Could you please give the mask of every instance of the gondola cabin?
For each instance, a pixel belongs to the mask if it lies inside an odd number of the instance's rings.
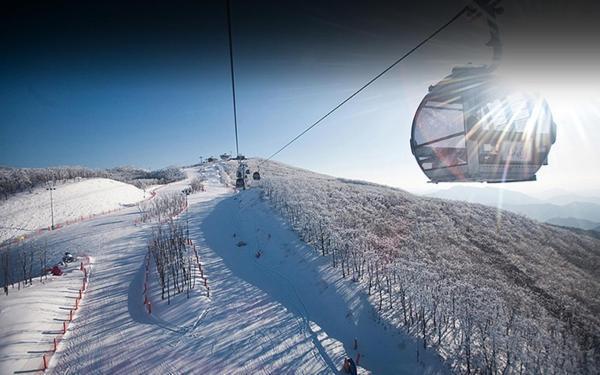
[[[245,182],[243,178],[237,178],[236,181],[236,188],[244,188],[245,186]]]
[[[261,176],[260,178],[260,174],[257,170],[256,172],[254,172],[252,176],[253,180],[257,181],[260,180]]]
[[[422,101],[414,117],[411,134],[411,150],[423,172],[433,182],[506,182],[535,180],[537,171],[547,163],[547,157],[556,138],[556,127],[547,103],[540,96],[513,90],[504,84],[486,67],[467,67],[453,68],[452,74],[430,88],[428,93]]]

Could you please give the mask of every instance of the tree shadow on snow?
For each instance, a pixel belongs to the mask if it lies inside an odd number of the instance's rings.
[[[222,200],[216,204],[202,223],[201,230],[207,245],[221,257],[226,267],[237,277],[261,290],[300,319],[314,346],[325,362],[330,371],[337,371],[343,358],[339,348],[332,359],[323,346],[323,334],[342,343],[345,353],[354,357],[358,351],[353,350],[354,338],[358,337],[362,361],[373,373],[420,372],[438,372],[442,367],[424,368],[418,367],[415,356],[418,345],[397,328],[387,327],[375,319],[377,313],[365,294],[359,290],[357,285],[348,285],[351,281],[340,276],[338,270],[328,270],[329,258],[321,257],[316,251],[299,240],[297,236],[277,214],[260,199],[258,192],[251,190]],[[241,248],[235,245],[242,239],[249,245]],[[260,249],[264,254],[257,258],[256,251]],[[319,327],[311,328],[311,322],[316,323]]]

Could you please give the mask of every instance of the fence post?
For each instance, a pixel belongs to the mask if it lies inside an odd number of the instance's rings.
[[[67,326],[66,321],[63,321],[63,334],[65,334],[67,330]]]
[[[53,338],[53,351],[56,352],[57,350],[57,342],[56,338]]]
[[[48,369],[47,360],[45,353],[43,356],[43,369],[44,371]]]

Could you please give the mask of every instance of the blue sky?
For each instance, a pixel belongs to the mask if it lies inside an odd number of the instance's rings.
[[[0,164],[25,167],[60,165],[82,165],[95,168],[129,165],[150,168],[193,163],[206,156],[235,151],[224,14],[217,3],[197,10],[194,18],[181,12],[159,19],[161,30],[155,30],[155,16],[146,14],[138,23],[111,19],[107,27],[99,17],[78,22],[66,17],[64,29],[40,13],[39,33],[49,32],[48,36],[33,33],[13,39],[5,27],[2,41],[9,41],[8,58],[0,63]],[[461,4],[444,4],[432,14],[425,7],[374,9],[357,4],[333,13],[326,5],[277,7],[277,2],[233,3],[240,153],[250,156],[266,157],[381,70],[459,9]],[[487,38],[486,24],[461,20],[276,158],[281,161],[328,174],[373,181],[418,191],[430,188],[410,153],[409,141],[412,116],[428,86],[442,78],[456,65],[489,61],[490,51],[483,45]],[[536,31],[523,34],[530,21],[522,14],[533,10],[508,8],[506,13],[504,73],[539,90],[547,96],[559,127],[559,139],[550,156],[550,166],[542,168],[538,183],[509,186],[532,193],[554,189],[600,192],[596,145],[600,143],[599,112],[600,101],[597,45],[574,45],[567,34],[548,44],[546,35]],[[552,8],[549,17],[564,13],[564,9]]]

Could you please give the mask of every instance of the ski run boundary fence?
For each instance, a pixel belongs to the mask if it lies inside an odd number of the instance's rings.
[[[74,305],[69,310],[68,315],[64,321],[63,320],[62,331],[58,335],[53,338],[52,347],[48,354],[44,354],[42,358],[41,371],[44,372],[49,368],[50,362],[54,355],[57,351],[60,344],[65,338],[66,334],[74,328],[70,328],[71,324],[76,317],[77,312],[81,307],[81,303],[86,294],[89,285],[89,281],[91,273],[91,260],[89,256],[85,256],[83,261],[81,261],[79,270],[82,272],[82,283],[79,292],[78,297],[76,297]]]

